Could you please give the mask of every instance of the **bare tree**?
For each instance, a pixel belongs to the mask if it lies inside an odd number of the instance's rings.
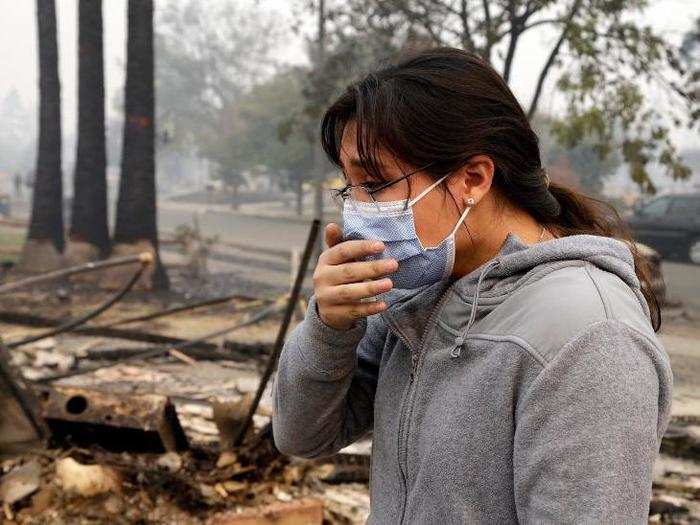
[[[670,129],[684,124],[690,127],[698,125],[698,99],[689,88],[692,80],[680,51],[639,20],[648,2],[641,0],[614,2],[595,0],[389,0],[379,2],[372,0],[349,0],[335,3],[329,15],[332,46],[346,50],[345,42],[357,40],[391,41],[394,45],[386,49],[449,45],[463,48],[478,54],[498,70],[507,82],[512,83],[519,60],[527,60],[530,68],[532,57],[524,57],[521,48],[524,37],[535,31],[549,36],[550,46],[537,72],[537,81],[532,93],[523,102],[531,120],[537,113],[547,89],[556,89],[566,102],[566,112],[553,124],[552,131],[562,145],[573,147],[592,138],[600,157],[604,158],[614,150],[620,151],[629,168],[632,179],[645,191],[655,191],[648,172],[648,164],[657,162],[675,179],[687,178],[690,172],[678,155],[670,136]],[[659,85],[667,96],[667,104],[661,108],[646,97],[646,86]]]

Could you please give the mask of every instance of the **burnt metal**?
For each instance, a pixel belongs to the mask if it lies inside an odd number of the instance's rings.
[[[36,387],[41,403],[42,413],[56,441],[67,441],[75,445],[88,444],[97,444],[109,450],[150,451],[156,452],[184,450],[188,448],[187,440],[181,426],[174,407],[167,396],[152,394],[116,394],[79,387],[55,385]]]
[[[136,263],[141,263],[141,265],[152,264],[152,255],[148,253],[139,254],[113,258],[101,261],[95,261],[59,270],[44,273],[34,276],[0,285],[0,294],[4,294],[9,292],[13,292],[18,289],[37,285],[38,284],[68,277],[72,275],[103,270],[108,268]]]
[[[125,284],[121,290],[98,307],[78,318],[67,322],[47,331],[7,343],[7,348],[14,348],[59,334],[70,330],[96,317],[111,307],[122,299],[127,294],[140,278],[146,268],[146,264],[142,264],[129,281]]]
[[[185,339],[140,330],[104,327],[98,326],[83,326],[70,329],[72,333],[89,336],[95,336],[166,345],[176,345],[189,341]],[[64,320],[50,318],[19,312],[1,311],[0,316],[0,322],[12,324],[19,324],[27,326],[41,327],[60,326]],[[255,355],[260,351],[267,350],[269,345],[259,344],[240,343],[236,341],[225,341],[223,345],[225,349],[229,349]],[[219,352],[220,345],[203,341],[190,346],[185,353],[189,353],[189,349],[194,349],[206,351],[211,351],[211,357],[201,357],[207,359],[227,359],[227,353]],[[194,353],[191,356],[196,358],[200,356]]]
[[[266,343],[246,343],[242,342],[226,341],[221,349],[214,349],[210,350],[196,346],[180,350],[190,357],[199,360],[209,360],[214,361],[221,360],[244,361],[255,359],[268,354],[273,345]],[[113,348],[95,348],[87,350],[85,354],[81,359],[91,360],[118,361],[142,353],[143,351],[153,349],[152,347],[115,347]]]
[[[143,322],[183,312],[197,309],[209,306],[219,305],[239,298],[238,294],[224,296],[172,307],[147,314],[129,317],[121,319],[108,323],[99,325],[101,327],[105,328],[138,322]],[[259,307],[264,301],[260,300],[256,300],[248,304],[234,307],[230,314],[235,314]]]
[[[255,324],[264,319],[276,313],[279,309],[278,303],[273,303],[248,318],[233,325],[204,335],[192,340],[181,340],[180,344],[161,346],[146,349],[120,360],[120,362],[127,362],[150,359],[160,357],[166,354],[171,350],[177,350],[186,353],[186,349],[192,348],[205,342],[206,340],[225,335],[241,328]],[[44,383],[67,377],[93,372],[100,369],[113,366],[113,364],[109,363],[63,373],[40,379],[36,382]]]
[[[24,381],[22,375],[17,368],[13,366],[9,360],[9,353],[4,343],[0,338],[0,392],[6,395],[2,397],[9,397],[14,400],[22,415],[36,435],[36,439],[44,439],[48,434],[47,428],[41,417],[39,403],[33,392]],[[11,417],[10,409],[0,414],[1,418]]]

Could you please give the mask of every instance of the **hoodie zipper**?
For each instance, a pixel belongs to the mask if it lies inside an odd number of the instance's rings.
[[[429,332],[434,326],[434,321],[450,293],[452,289],[448,289],[443,294],[436,305],[433,309],[429,317],[418,352],[411,352],[411,369],[409,383],[401,402],[401,407],[399,417],[399,421],[398,444],[397,448],[398,464],[404,490],[402,507],[399,524],[404,522],[405,513],[407,498],[407,453],[408,425],[409,418],[404,417],[407,409],[412,409],[414,388],[414,381],[417,376],[418,370]],[[402,444],[405,449],[402,455]],[[407,411],[410,415],[411,410]]]
[[[411,370],[409,384],[402,399],[399,417],[399,426],[397,452],[399,469],[404,487],[404,497],[399,524],[404,521],[407,498],[407,454],[408,430],[414,397],[414,383],[420,369],[421,360],[427,343],[429,334],[436,324],[436,318],[452,290],[451,285],[442,295],[431,312],[419,349],[417,353],[411,352]],[[501,263],[499,259],[493,259],[484,268],[479,276],[469,323],[465,332],[469,330],[474,321],[475,312],[478,300],[479,288],[486,274]],[[463,342],[464,336],[459,336],[458,341],[458,349]],[[457,357],[459,353],[455,354],[451,352],[453,357]],[[404,449],[402,465],[402,444]],[[405,415],[408,409],[408,416]]]

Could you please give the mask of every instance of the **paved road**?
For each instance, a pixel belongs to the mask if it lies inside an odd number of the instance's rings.
[[[696,312],[700,314],[700,265],[696,265],[664,262],[662,266],[663,271],[667,285],[669,299],[673,301],[679,301],[691,308]]]
[[[253,247],[286,250],[296,247],[303,248],[311,221],[289,220],[278,218],[269,218],[216,211],[211,211],[198,214],[200,226],[205,235],[218,235],[223,239],[241,244],[249,244]],[[158,214],[158,225],[160,230],[172,231],[180,224],[192,224],[193,213],[187,210],[164,207],[160,207]]]
[[[286,220],[281,218],[255,216],[212,210],[198,213],[198,219],[201,230],[205,236],[217,236],[223,241],[237,245],[239,249],[228,245],[216,247],[216,254],[211,257],[207,267],[212,271],[236,277],[234,285],[237,293],[255,296],[279,295],[289,289],[291,281],[290,253],[292,249],[302,250],[306,242],[311,220],[306,221],[297,219]],[[160,231],[173,231],[178,226],[184,224],[192,224],[194,210],[186,207],[164,205],[158,209],[158,225]],[[310,279],[308,275],[304,285],[310,290]],[[275,253],[261,253],[261,249]]]

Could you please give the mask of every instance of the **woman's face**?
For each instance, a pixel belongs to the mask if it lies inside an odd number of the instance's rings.
[[[459,175],[454,173],[430,191],[412,206],[416,233],[424,247],[435,246],[448,236],[457,222],[464,207],[464,185],[459,183]],[[370,189],[384,183],[370,177],[360,163],[356,143],[356,129],[354,123],[350,122],[345,127],[341,147],[340,158],[347,183],[353,185],[366,184]],[[385,189],[376,192],[372,196],[378,201],[386,201],[410,199],[415,197],[436,180],[424,172],[419,171]],[[380,150],[378,157],[382,174],[386,181],[398,179],[407,173],[415,171],[419,167],[407,165],[396,159],[386,151]]]

